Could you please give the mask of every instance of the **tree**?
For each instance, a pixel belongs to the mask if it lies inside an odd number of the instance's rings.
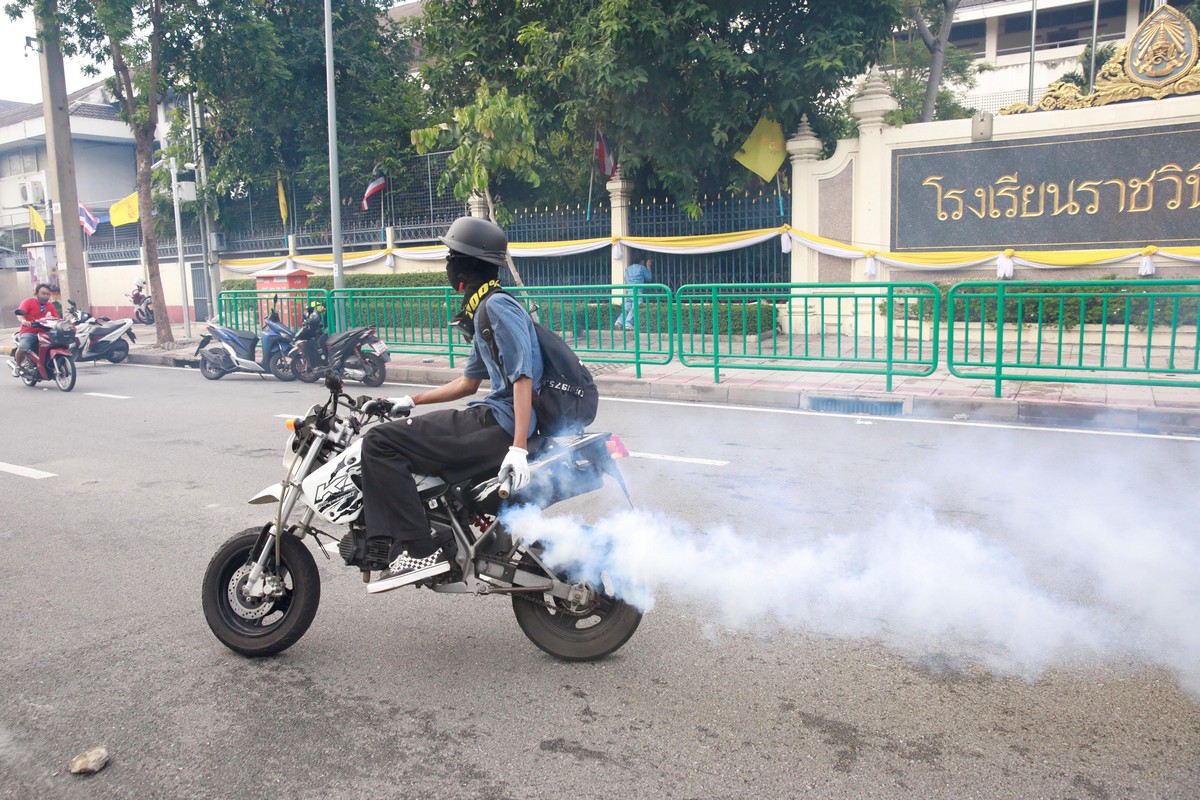
[[[1094,85],[1092,73],[1092,46],[1090,42],[1077,59],[1077,68],[1061,76],[1058,80],[1062,82],[1070,83],[1078,87],[1085,93]],[[1095,65],[1098,71],[1115,56],[1117,49],[1117,43],[1108,43],[1100,46],[1096,49]]]
[[[889,118],[893,125],[919,121],[922,117],[930,79],[931,54],[922,41],[915,37],[915,30],[910,29],[907,33],[898,34],[892,45],[883,78],[901,107]],[[988,68],[987,64],[977,61],[972,55],[947,44],[941,83],[935,99],[934,118],[939,120],[968,118],[974,113],[974,109],[964,105],[958,100],[958,92],[975,86],[977,73]]]
[[[953,24],[953,18],[961,0],[909,0],[909,11],[918,34],[930,54],[929,74],[920,120],[924,122],[933,121],[945,66],[948,43]],[[930,25],[936,25],[938,29],[935,35],[930,29]]]
[[[497,222],[496,206],[491,191],[492,178],[506,172],[535,187],[541,182],[535,167],[534,137],[526,100],[522,97],[510,97],[505,88],[493,93],[485,82],[479,86],[473,103],[454,110],[451,122],[412,132],[412,140],[419,152],[424,153],[438,146],[451,146],[455,149],[448,160],[439,185],[439,191],[452,184],[456,198],[463,201],[473,196],[482,196],[486,199],[490,220]],[[505,258],[518,286],[523,282],[510,256],[506,253]]]
[[[659,187],[683,202],[704,191],[719,190],[744,175],[731,158],[762,114],[777,120],[791,131],[805,114],[815,121],[828,116],[851,79],[876,60],[881,46],[900,19],[900,0],[846,0],[840,3],[787,0],[598,0],[587,3],[564,3],[551,0],[428,0],[420,33],[424,45],[422,75],[430,87],[435,109],[444,113],[466,104],[481,80],[527,99],[535,132],[544,190],[580,192],[586,183],[594,130],[599,126],[618,154],[623,174],[646,188]]]
[[[161,75],[163,35],[174,23],[172,12],[164,9],[163,0],[69,0],[56,14],[62,38],[64,54],[89,56],[95,65],[111,66],[113,73],[110,85],[122,118],[129,125],[134,136],[139,215],[147,257],[147,267],[153,301],[157,308],[165,312],[166,306],[159,269],[157,242],[152,220],[151,175],[159,106],[164,100],[166,83]],[[25,9],[32,9],[35,15],[54,13],[55,4],[40,0],[15,0],[4,7],[11,18],[19,17]],[[160,342],[174,342],[167,313],[156,315],[156,329]]]
[[[273,192],[279,174],[313,191],[316,203],[307,209],[310,221],[328,221],[328,207],[320,202],[329,189],[325,78],[325,56],[322,0],[187,0],[194,11],[187,34],[170,50],[183,82],[200,96],[206,106],[205,146],[213,161],[209,179],[215,195],[226,198],[233,189],[253,187]],[[412,152],[408,131],[424,121],[424,102],[419,85],[407,75],[412,51],[403,29],[387,20],[379,0],[346,0],[334,6],[334,53],[342,197],[348,199],[370,179],[375,164],[394,176]]]

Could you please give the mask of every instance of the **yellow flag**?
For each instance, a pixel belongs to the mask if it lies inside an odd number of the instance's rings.
[[[283,225],[286,226],[288,219],[288,208],[284,184],[282,180],[281,174],[277,171],[277,183],[278,199],[281,218]]]
[[[29,216],[29,227],[38,232],[43,240],[45,240],[46,226],[45,222],[34,206],[28,206]]]
[[[115,227],[135,222],[140,220],[137,191],[113,204],[109,210],[111,226]]]
[[[783,132],[780,123],[761,117],[749,137],[734,157],[741,164],[767,181],[772,179],[786,158]]]

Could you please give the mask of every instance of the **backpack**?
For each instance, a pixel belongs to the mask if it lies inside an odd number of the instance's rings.
[[[590,372],[562,338],[534,320],[534,327],[543,362],[543,375],[540,385],[535,386],[532,404],[538,420],[538,431],[544,435],[564,435],[581,433],[595,418],[598,408],[599,395]],[[485,296],[475,313],[476,332],[487,344],[496,362],[504,369],[486,308],[488,299],[495,294],[506,293],[495,288]]]

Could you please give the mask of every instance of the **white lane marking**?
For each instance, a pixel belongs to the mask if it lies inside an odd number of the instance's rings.
[[[1131,438],[1153,439],[1188,442],[1200,442],[1200,436],[1172,434],[1157,434],[1123,431],[1112,431],[1053,427],[1024,424],[941,420],[899,416],[895,417],[871,417],[873,422],[927,425],[936,425],[1017,430],[1036,432]],[[707,404],[696,402],[650,400],[631,398],[601,397],[603,402],[629,403],[721,411],[735,411],[783,415],[852,419],[856,420],[865,418],[860,414],[844,414],[791,409],[763,408],[724,404]]]
[[[129,396],[126,396],[94,392],[85,392],[84,395],[113,399],[133,399]]]
[[[38,470],[27,467],[0,462],[0,471],[6,472],[20,476],[38,480],[52,477],[56,477],[56,473],[51,473]]]
[[[666,455],[630,451],[628,457],[646,459],[716,466],[723,466],[728,465],[729,461]]]

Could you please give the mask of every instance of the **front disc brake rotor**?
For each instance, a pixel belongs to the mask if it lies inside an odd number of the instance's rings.
[[[273,600],[246,597],[243,592],[253,566],[247,564],[238,569],[231,577],[228,583],[227,594],[230,606],[234,613],[243,619],[252,620],[260,619],[268,615],[273,607]]]

